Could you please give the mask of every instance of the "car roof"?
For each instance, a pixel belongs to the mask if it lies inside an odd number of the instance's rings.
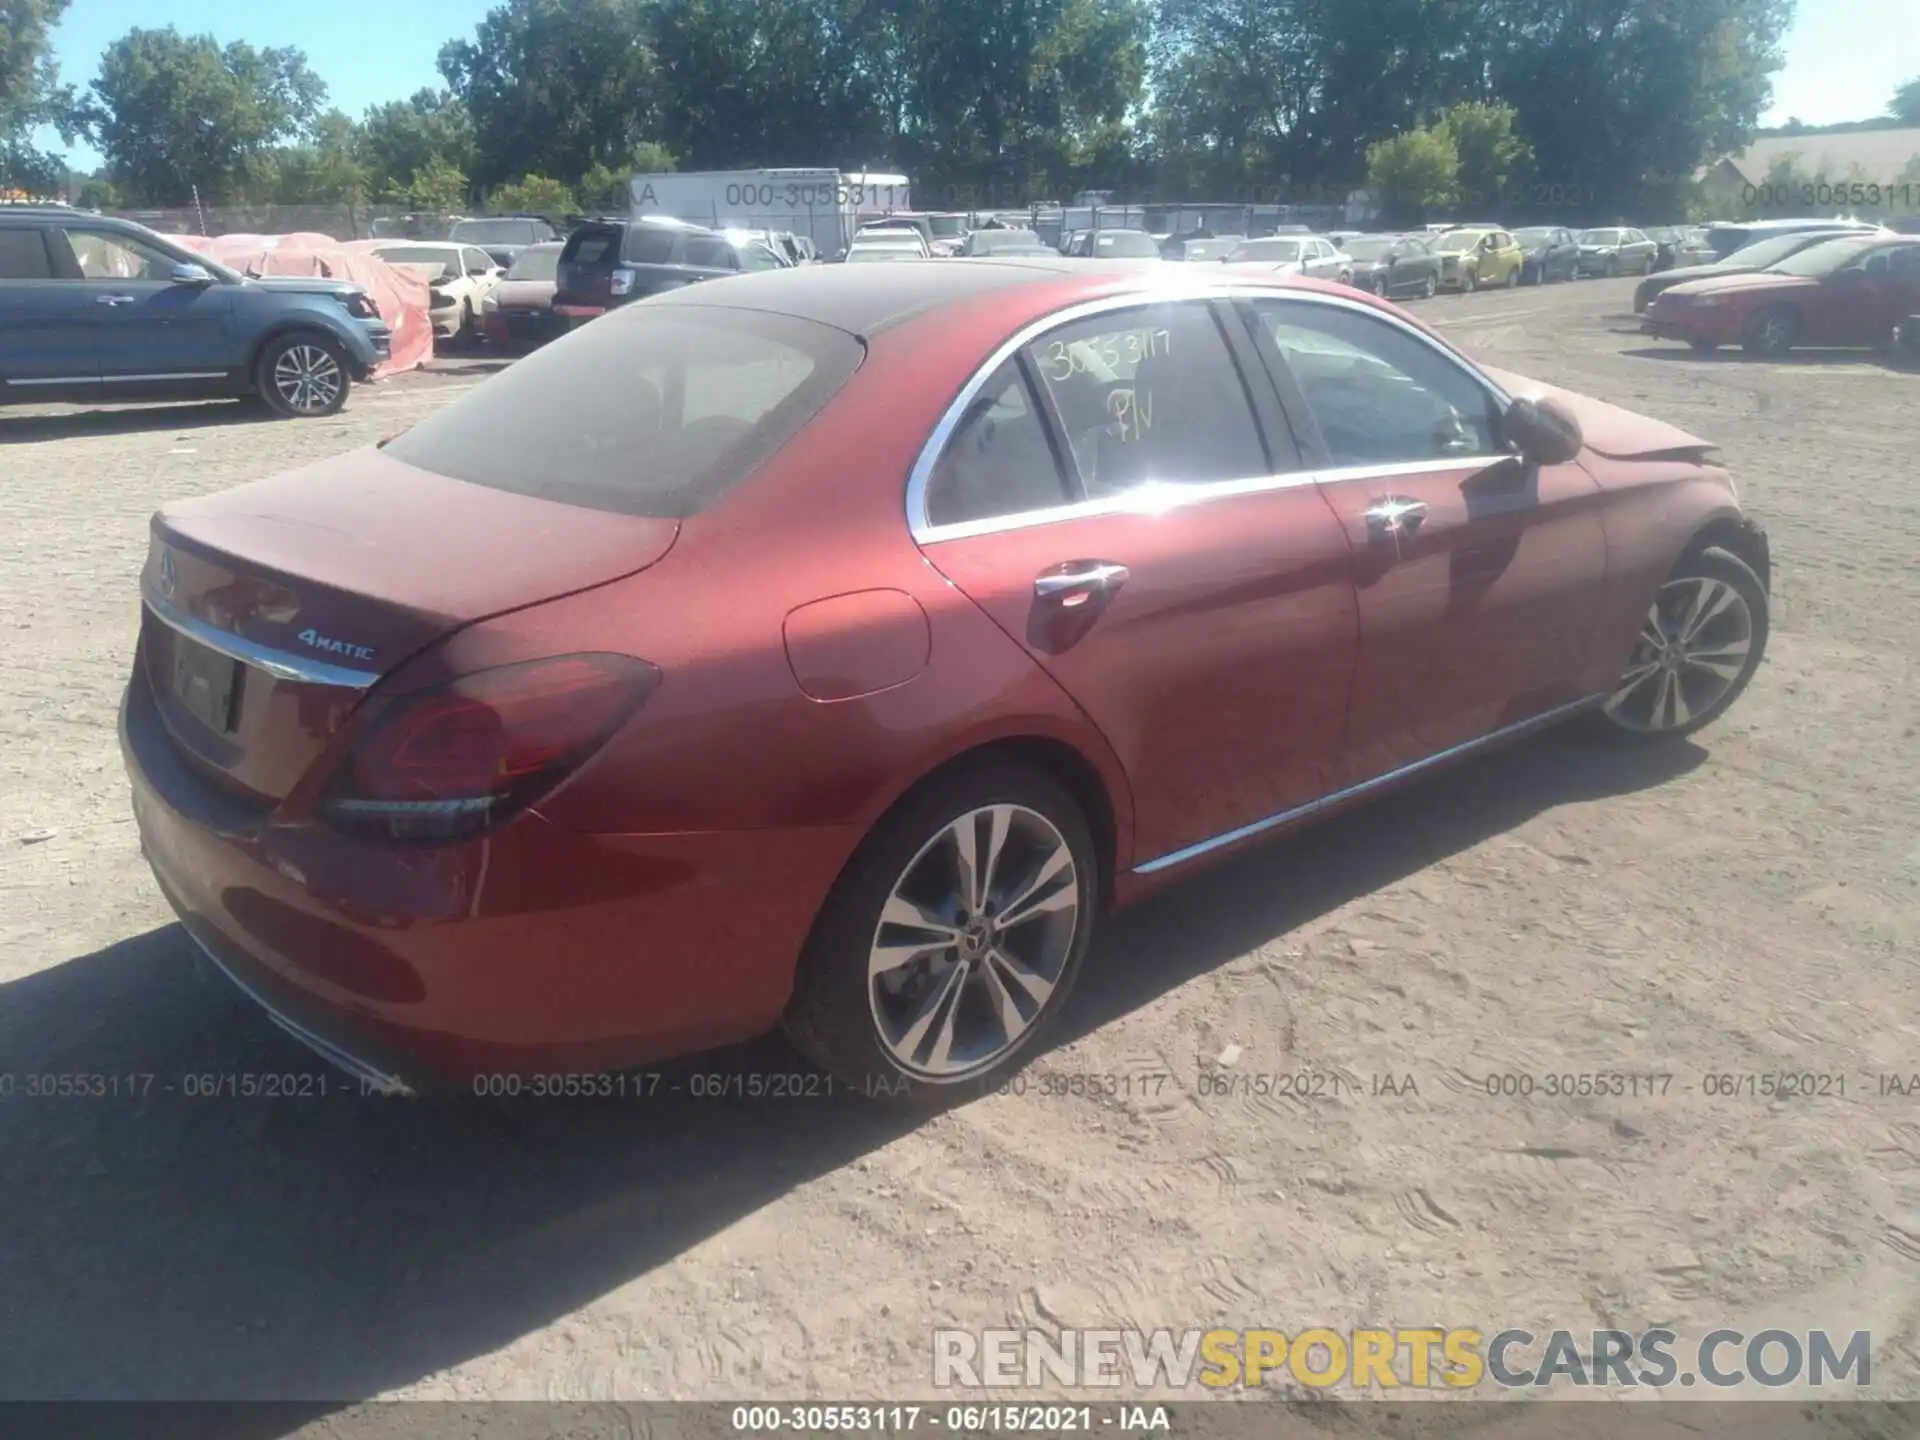
[[[1221,283],[1340,297],[1352,303],[1376,303],[1329,282],[1270,274],[1214,276],[1215,265],[1198,268],[1146,259],[1070,258],[1044,249],[1031,255],[989,256],[851,271],[844,265],[803,267],[734,276],[717,285],[690,286],[652,297],[642,305],[704,305],[765,311],[828,325],[864,339],[944,309],[973,305],[990,298],[1007,302],[1007,308],[1033,319],[1082,300],[1138,294],[1144,301],[1190,298]],[[1420,322],[1382,303],[1378,305],[1406,323]]]

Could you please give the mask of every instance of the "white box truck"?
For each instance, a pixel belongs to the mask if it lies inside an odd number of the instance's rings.
[[[630,211],[633,216],[666,216],[719,229],[734,228],[791,232],[809,238],[824,259],[842,255],[860,219],[910,207],[906,176],[842,172],[831,168],[794,168],[705,172],[677,172],[635,175],[630,182]]]

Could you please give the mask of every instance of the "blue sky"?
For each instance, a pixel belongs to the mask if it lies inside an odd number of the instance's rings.
[[[185,33],[210,33],[223,43],[240,38],[258,46],[297,45],[329,87],[332,102],[356,117],[372,105],[441,82],[434,64],[439,47],[448,38],[468,36],[489,7],[489,0],[337,0],[325,5],[242,6],[235,0],[173,0],[156,10],[139,0],[74,0],[54,38],[64,79],[84,85],[94,74],[103,49],[133,26],[172,23]],[[1787,41],[1787,66],[1774,77],[1774,104],[1762,123],[1780,123],[1791,115],[1814,124],[1868,118],[1881,112],[1896,86],[1920,73],[1920,29],[1913,0],[1800,0],[1798,17]],[[89,148],[76,146],[71,158],[79,168],[94,168],[99,159]],[[58,145],[50,133],[42,143]]]

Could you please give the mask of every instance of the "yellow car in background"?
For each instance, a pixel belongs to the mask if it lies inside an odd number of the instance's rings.
[[[1525,252],[1509,232],[1494,227],[1464,227],[1443,232],[1434,239],[1431,247],[1441,260],[1439,283],[1442,289],[1470,292],[1480,288],[1518,286],[1525,263]]]

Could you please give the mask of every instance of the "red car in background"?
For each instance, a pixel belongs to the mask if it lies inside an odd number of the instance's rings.
[[[1750,680],[1767,645],[1769,548],[1704,441],[1655,420],[1478,366],[1394,306],[1320,281],[1235,276],[1218,267],[1098,267],[1054,256],[935,265],[784,268],[626,304],[493,377],[389,442],[160,511],[143,575],[143,624],[120,721],[140,839],[160,887],[201,949],[284,1028],[367,1084],[389,1091],[566,1072],[609,1094],[625,1067],[783,1027],[833,1084],[889,1097],[969,1094],[1021,1065],[1074,984],[1097,916],[1242,848],[1544,727],[1575,720],[1619,741],[1673,740],[1715,720]]]
[[[1835,238],[1809,247],[1763,271],[1688,282],[1663,291],[1649,306],[1642,332],[1685,341],[1702,353],[1735,342],[1756,355],[1782,355],[1797,347],[1877,347],[1887,345],[1901,319],[1920,307],[1920,238],[1879,233]]]

